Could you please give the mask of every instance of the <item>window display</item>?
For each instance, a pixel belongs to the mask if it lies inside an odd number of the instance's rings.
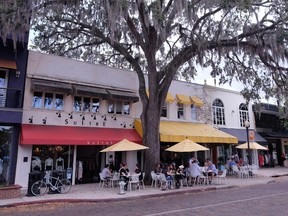
[[[72,168],[73,160],[73,146],[63,145],[35,145],[33,146],[32,155],[31,168],[31,172],[38,171],[53,171],[55,170],[60,171],[64,171],[70,168],[71,169]]]
[[[0,126],[0,185],[3,185],[8,184],[9,171],[10,161],[10,156],[11,140],[13,127],[5,126]]]

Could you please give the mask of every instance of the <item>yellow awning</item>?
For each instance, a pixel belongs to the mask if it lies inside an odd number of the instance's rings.
[[[171,93],[168,92],[165,100],[166,102],[171,103],[175,101],[173,100],[175,100],[171,94]]]
[[[168,92],[165,100],[166,102],[170,103],[174,102],[175,99],[174,98],[171,93]],[[149,97],[149,92],[147,88],[146,92],[148,97]]]
[[[179,103],[186,104],[187,105],[192,104],[192,102],[188,96],[180,94],[176,94],[177,99]]]
[[[210,125],[197,123],[182,122],[162,121],[160,123],[160,142],[180,142],[186,139],[189,139],[195,142],[200,143],[210,143],[231,144],[238,144],[238,139],[231,135],[221,131],[215,128]],[[143,138],[142,127],[140,119],[135,119],[134,122],[135,128],[139,135]]]
[[[190,96],[190,98],[192,102],[193,105],[198,106],[200,107],[204,105],[203,101],[198,97],[196,96]]]
[[[6,60],[0,59],[0,67],[2,68],[15,69],[16,71],[17,67],[16,62],[11,60]]]

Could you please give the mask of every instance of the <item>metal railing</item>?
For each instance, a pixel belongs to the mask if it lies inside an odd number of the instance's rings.
[[[3,108],[21,108],[21,102],[20,104],[21,98],[20,99],[21,91],[21,90],[14,89],[8,88],[0,88],[0,107]]]

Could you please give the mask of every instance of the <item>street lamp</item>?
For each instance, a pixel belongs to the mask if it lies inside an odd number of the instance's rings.
[[[244,123],[245,127],[246,127],[247,139],[248,155],[248,162],[250,166],[251,164],[251,158],[252,160],[251,155],[250,143],[249,138],[249,130],[250,124],[248,120],[247,119]]]

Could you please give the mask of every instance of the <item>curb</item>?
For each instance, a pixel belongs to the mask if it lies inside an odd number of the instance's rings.
[[[172,196],[177,195],[182,193],[189,194],[212,191],[237,188],[240,186],[231,185],[226,186],[218,187],[215,186],[207,188],[199,188],[195,189],[193,188],[185,190],[186,191],[180,190],[170,191],[166,193],[152,194],[138,195],[140,196],[124,197],[111,198],[103,199],[73,199],[69,198],[61,199],[48,200],[30,201],[25,201],[17,203],[13,203],[0,206],[0,210],[2,208],[10,208],[19,206],[32,205],[38,204],[59,203],[94,203],[115,202],[123,202],[133,200],[139,200],[145,198],[149,198],[166,197],[167,195]]]

